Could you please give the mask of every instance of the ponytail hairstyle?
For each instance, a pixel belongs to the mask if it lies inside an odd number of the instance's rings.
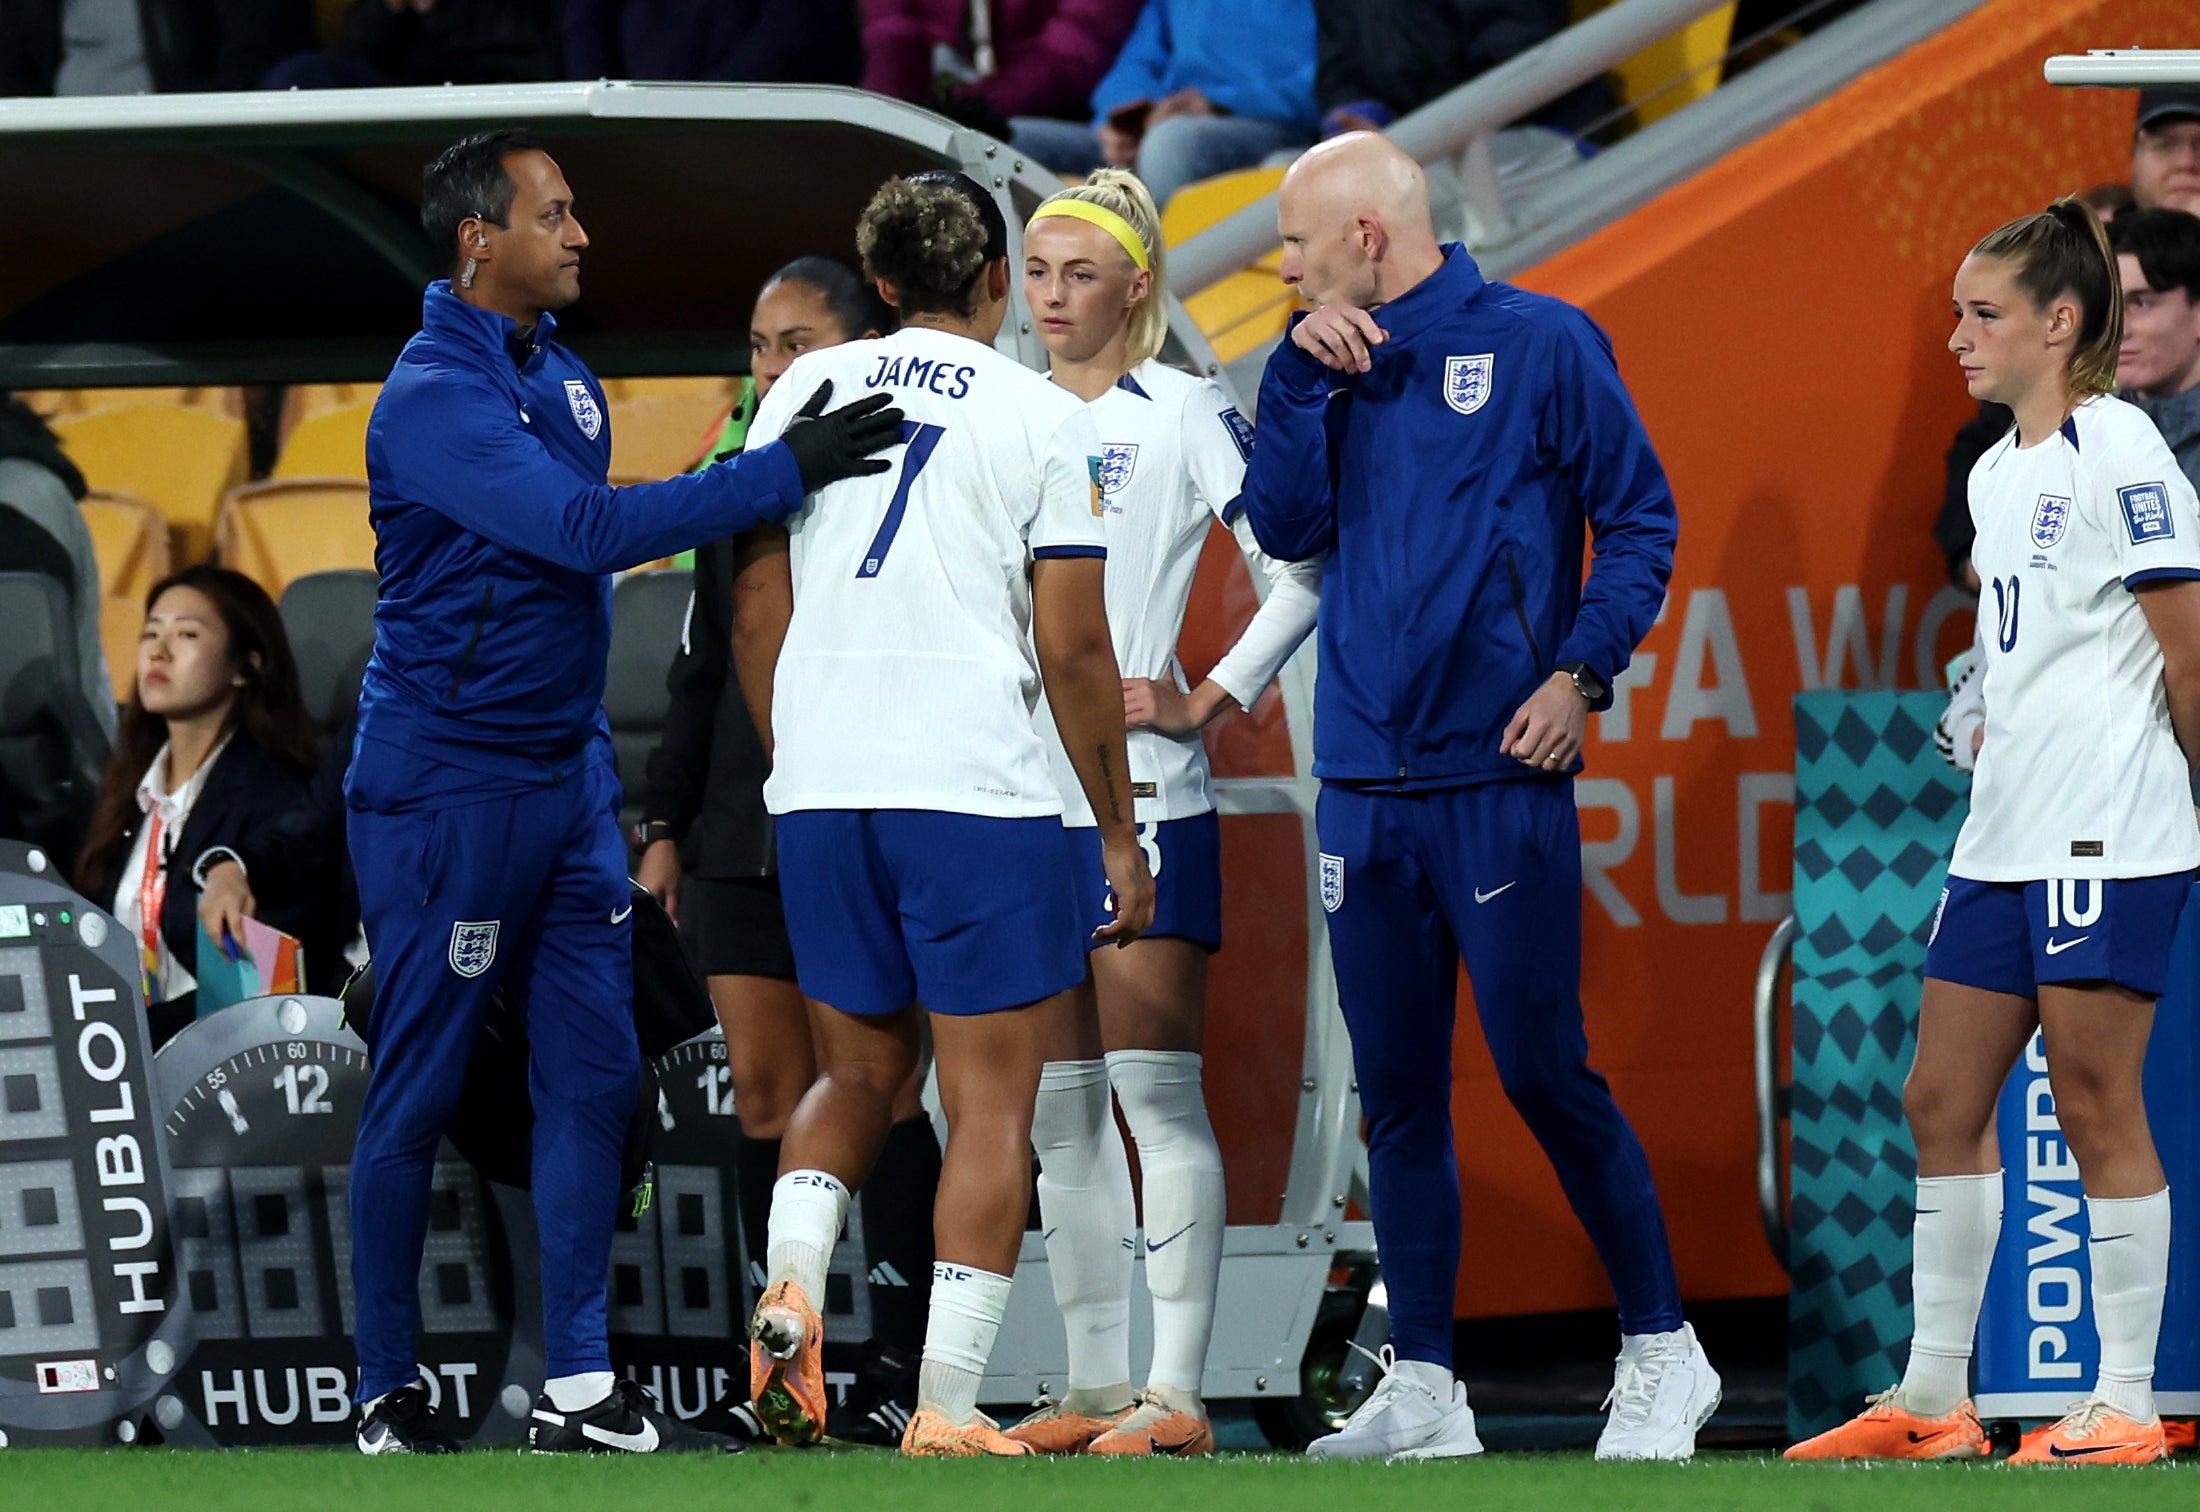
[[[1104,167],[1091,173],[1084,182],[1053,194],[1041,206],[1062,201],[1078,201],[1105,209],[1129,225],[1142,243],[1153,279],[1147,296],[1129,312],[1126,354],[1133,365],[1158,357],[1169,334],[1166,289],[1165,245],[1160,213],[1147,187],[1134,173],[1124,168]]]
[[[988,263],[1007,257],[1007,228],[995,199],[967,175],[945,170],[933,170],[885,182],[867,205],[857,228],[857,243],[866,277],[891,284],[899,298],[898,313],[903,317],[922,312],[968,318],[975,314],[981,282]]]
[[[2080,400],[2114,392],[2123,321],[2121,283],[2115,255],[2100,219],[2084,200],[2064,196],[2046,210],[2011,221],[1981,240],[1970,255],[2001,260],[2011,265],[2018,287],[2040,308],[2065,295],[2075,299],[2080,311],[2079,337],[2069,359],[2069,387]]]

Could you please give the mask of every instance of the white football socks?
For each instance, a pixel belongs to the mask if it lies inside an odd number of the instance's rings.
[[[1041,1166],[1036,1186],[1054,1295],[1064,1322],[1068,1346],[1068,1385],[1075,1409],[1102,1415],[1130,1404],[1129,1303],[1136,1221],[1127,1159],[1114,1116],[1106,1061],[1049,1062],[1042,1070],[1031,1135]]]
[[[825,1282],[833,1249],[841,1234],[851,1200],[849,1189],[826,1171],[807,1169],[782,1173],[773,1186],[768,1228],[767,1261],[770,1285],[789,1279],[801,1288],[814,1308],[823,1308]]]
[[[577,1412],[596,1405],[608,1397],[617,1379],[613,1372],[606,1370],[581,1373],[545,1380],[544,1392],[558,1412]]]
[[[2003,1206],[2003,1174],[1998,1170],[1991,1173],[1918,1178],[1913,1263],[1914,1326],[1910,1357],[1897,1396],[1903,1407],[1924,1417],[1944,1417],[1969,1397],[1969,1365],[1980,1309],[2001,1226]]]
[[[2151,1385],[2164,1306],[2171,1230],[2171,1198],[2167,1188],[2145,1197],[2119,1199],[2087,1198],[2093,1315],[2100,1342],[2100,1366],[2094,1394],[2137,1423],[2151,1423],[2157,1414]]]
[[[1011,1277],[942,1261],[934,1265],[926,1338],[919,1370],[919,1410],[930,1409],[955,1426],[967,1426],[976,1419],[978,1392],[1011,1289]]]
[[[1139,1154],[1147,1285],[1152,1297],[1154,1340],[1148,1382],[1198,1396],[1212,1333],[1226,1216],[1223,1164],[1203,1095],[1199,1053],[1126,1049],[1107,1053],[1106,1068]]]

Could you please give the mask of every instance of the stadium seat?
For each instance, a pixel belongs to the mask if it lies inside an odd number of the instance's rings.
[[[621,830],[629,831],[641,812],[646,762],[660,735],[667,711],[666,673],[682,633],[691,586],[691,573],[675,569],[629,573],[614,586],[612,628],[605,702],[624,799]]]
[[[241,418],[178,404],[100,410],[63,416],[51,422],[55,433],[94,489],[133,494],[156,505],[167,522],[176,556],[187,562],[202,560],[209,549],[216,512],[225,492],[244,481],[247,463],[246,426]]]
[[[79,505],[92,537],[103,594],[134,604],[140,611],[152,585],[167,576],[171,568],[171,547],[167,525],[158,508],[145,500],[124,494],[93,490]]]
[[[146,610],[143,594],[136,597],[103,596],[100,608],[100,626],[101,640],[116,705],[127,705],[135,691],[135,661]]]
[[[373,408],[372,398],[338,405],[300,418],[283,442],[270,476],[276,479],[366,478],[365,439]]]
[[[0,827],[8,838],[31,842],[58,856],[73,857],[80,846],[99,788],[108,746],[81,687],[74,629],[66,588],[43,574],[0,573],[0,621],[8,630],[0,640]]]
[[[333,383],[298,385],[288,389],[283,407],[283,428],[286,433],[302,421],[357,404],[372,405],[380,394],[380,383]]]
[[[233,387],[134,387],[89,389],[20,391],[19,396],[37,412],[49,418],[108,410],[148,407],[184,407],[205,409],[218,414],[241,417],[243,413],[242,391]]]
[[[1280,280],[1280,250],[1192,295],[1184,305],[1222,362],[1229,363],[1281,335],[1298,299]],[[1253,169],[1218,176],[1188,185],[1172,197],[1162,216],[1166,244],[1176,246],[1280,187],[1283,169]]]
[[[1730,43],[1737,6],[1728,3],[1622,61],[1610,71],[1620,101],[1633,108],[1636,127],[1645,126],[1712,92],[1722,80],[1723,70],[1718,66]],[[1576,1],[1576,20],[1603,7],[1611,0]]]
[[[618,480],[658,480],[674,476],[690,468],[716,436],[731,405],[721,386],[716,394],[661,395],[612,402],[609,409],[612,432],[611,475]]]
[[[379,580],[372,570],[342,569],[307,573],[290,581],[279,598],[279,611],[297,663],[303,699],[324,737],[334,734],[356,700],[358,679],[373,645],[373,615]]]
[[[361,480],[343,477],[281,479],[238,488],[225,499],[217,536],[221,562],[249,577],[279,600],[289,583],[308,574],[340,569],[372,569],[375,543],[368,511],[368,486]]]
[[[691,377],[651,377],[602,380],[602,384],[607,400],[613,403],[649,398],[665,398],[707,400],[715,403],[722,410],[730,405],[739,380],[715,376]]]

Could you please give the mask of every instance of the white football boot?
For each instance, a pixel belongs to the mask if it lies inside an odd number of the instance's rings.
[[[1309,1460],[1382,1458],[1398,1461],[1467,1456],[1482,1453],[1464,1384],[1451,1377],[1447,1368],[1422,1362],[1397,1362],[1393,1349],[1387,1344],[1375,1358],[1384,1375],[1368,1399],[1350,1416],[1338,1431],[1317,1439],[1305,1450]],[[1448,1392],[1436,1383],[1439,1376],[1448,1386]]]
[[[1693,1456],[1697,1431],[1711,1418],[1721,1400],[1721,1382],[1689,1324],[1663,1334],[1626,1336],[1617,1361],[1614,1385],[1604,1404],[1610,1413],[1595,1450],[1598,1460],[1687,1460]]]

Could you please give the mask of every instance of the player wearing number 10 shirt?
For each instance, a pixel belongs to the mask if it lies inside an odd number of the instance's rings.
[[[2039,1031],[2061,1133],[2086,1190],[2092,1320],[2101,1344],[2097,1378],[2060,1421],[2018,1450],[2012,1464],[2143,1464],[2168,1454],[2151,1384],[2167,1286],[2171,1194],[2149,1130],[2141,1080],[2156,1002],[2167,986],[2174,937],[2200,861],[2190,758],[2200,751],[2200,506],[2168,447],[2143,413],[2113,397],[2122,313],[2116,261],[2091,210],[2066,199],[1990,233],[1965,260],[1954,282],[1956,327],[1950,341],[1973,397],[2010,405],[2017,423],[1971,472],[1985,719],[1972,796],[1928,942],[1915,1057],[1903,1098],[1917,1153],[1912,1347],[1902,1380],[1854,1419],[1789,1450],[1790,1458],[1946,1458],[1984,1456],[1990,1445],[1968,1397],[1968,1361],[2005,1206],[1996,1105],[2012,1064]]]
[[[904,403],[904,445],[888,453],[889,467],[790,517],[791,603],[763,720],[775,747],[764,798],[777,820],[783,900],[802,991],[831,1010],[817,1024],[820,1076],[790,1119],[768,1226],[767,1284],[752,1325],[751,1379],[758,1415],[782,1444],[816,1443],[825,1423],[817,1300],[852,1189],[867,1176],[889,1126],[893,1096],[916,1063],[927,1010],[950,1137],[936,1198],[936,1266],[915,1413],[903,1435],[904,1452],[932,1455],[1025,1454],[976,1409],[977,1391],[1006,1301],[1030,1199],[1030,1121],[1047,1047],[1067,1033],[1089,933],[1062,830],[1063,801],[1033,714],[1043,680],[1078,783],[1099,820],[1116,913],[1096,936],[1128,942],[1151,921],[1154,889],[1134,828],[1118,668],[1107,631],[1098,439],[1086,405],[993,349],[1010,290],[1006,227],[994,198],[961,174],[923,174],[882,187],[857,228],[866,271],[903,319],[896,334],[803,355],[788,376],[843,395],[891,393]],[[783,380],[765,400],[747,440],[753,448],[804,422]],[[743,666],[743,687],[756,702],[754,666]]]

